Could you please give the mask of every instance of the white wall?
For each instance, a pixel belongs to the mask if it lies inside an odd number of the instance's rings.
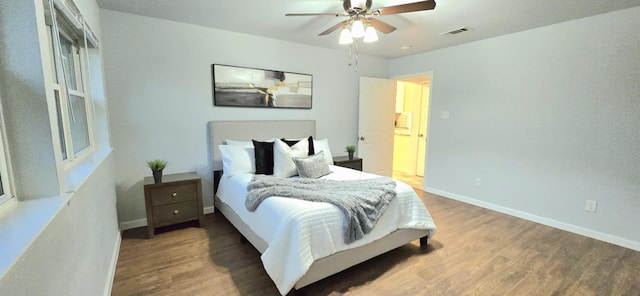
[[[97,100],[94,116],[96,128],[96,152],[86,158],[73,170],[76,174],[67,172],[61,168],[62,164],[56,162],[50,122],[55,116],[46,97],[48,91],[42,63],[49,63],[48,59],[40,60],[48,55],[41,46],[44,18],[41,0],[2,0],[0,4],[0,73],[2,108],[7,134],[11,163],[14,169],[15,191],[18,201],[4,204],[0,216],[0,229],[6,227],[0,234],[7,234],[0,239],[3,249],[12,252],[1,252],[3,268],[0,272],[0,295],[104,295],[109,293],[120,242],[117,220],[114,172],[114,156],[110,154],[108,115],[102,84],[102,71],[98,66],[102,63],[98,52],[92,52],[92,97]],[[100,25],[96,0],[74,0],[93,29],[99,34]],[[64,181],[78,185],[73,192],[64,192],[57,180],[59,176],[57,172],[65,173]]]
[[[640,60],[638,56],[640,49],[640,7],[563,23],[390,61],[390,73],[392,77],[433,70],[430,123],[425,189],[434,192],[633,248],[640,249],[640,156]],[[598,200],[598,211],[594,213],[584,211],[585,200]],[[445,121],[441,118],[442,111],[450,111],[451,118]],[[475,178],[482,178],[481,188],[474,187]]]
[[[102,162],[72,197],[68,204],[61,209],[0,281],[0,295],[12,296],[35,295],[107,295],[110,290],[120,242],[120,237],[116,217],[113,155]]]
[[[53,134],[50,125],[49,107],[46,96],[44,73],[41,60],[41,47],[38,42],[39,26],[43,26],[44,18],[39,22],[35,16],[42,13],[42,6],[38,6],[32,1],[9,0],[0,2],[0,89],[2,101],[2,119],[6,130],[7,146],[10,155],[13,178],[13,193],[21,196],[22,199],[34,199],[59,194],[59,182],[52,138]],[[33,179],[40,180],[34,185]]]
[[[384,59],[360,56],[359,73],[347,66],[348,52],[325,49],[192,25],[105,10],[100,10],[103,30],[104,55],[113,144],[116,157],[118,207],[119,219],[126,227],[146,225],[142,179],[151,174],[144,161],[156,158],[166,159],[169,163],[165,173],[195,171],[203,177],[203,195],[205,207],[211,207],[213,202],[212,183],[206,125],[209,120],[298,119],[316,119],[318,138],[329,138],[333,155],[344,155],[344,146],[353,144],[357,136],[357,116],[359,76],[388,77],[388,62]],[[313,75],[313,108],[309,110],[289,110],[219,107],[213,107],[211,65],[215,63],[295,72]]]

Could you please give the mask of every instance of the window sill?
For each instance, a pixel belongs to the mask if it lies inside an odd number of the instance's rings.
[[[69,200],[70,195],[66,195],[23,201],[18,201],[14,198],[6,202],[0,209],[0,250],[0,278],[1,280],[11,267],[21,256]]]
[[[66,186],[68,192],[75,192],[89,176],[107,157],[112,151],[112,148],[106,148],[95,151],[87,156],[82,158],[79,162],[70,168],[65,170],[65,174]]]
[[[19,200],[13,198],[3,203],[0,209],[0,245],[0,281],[8,271],[58,214],[69,202],[73,194],[99,165],[108,157],[112,150],[111,147],[96,151],[72,168],[66,171],[66,185],[69,192],[56,196],[30,200]]]

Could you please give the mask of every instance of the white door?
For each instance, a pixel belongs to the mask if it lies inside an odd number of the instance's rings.
[[[395,90],[395,81],[387,79],[360,77],[359,106],[359,129],[358,156],[363,159],[363,171],[385,176],[392,176],[393,158],[394,122],[395,118],[394,116],[395,104],[394,100]]]
[[[422,84],[421,105],[421,113],[419,119],[420,120],[418,138],[418,148],[416,164],[416,175],[424,178],[425,162],[427,134],[428,113],[429,99],[430,90],[428,84]]]

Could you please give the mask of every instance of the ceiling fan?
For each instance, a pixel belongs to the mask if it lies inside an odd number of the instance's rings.
[[[388,34],[396,30],[396,27],[372,17],[433,9],[437,6],[434,0],[422,1],[380,8],[373,10],[371,8],[372,4],[372,0],[343,0],[344,13],[287,13],[286,16],[323,16],[348,17],[348,19],[338,23],[319,34],[319,36],[327,35],[340,28],[342,28],[339,44],[349,44],[353,42],[353,38],[363,38],[363,42],[372,42],[378,39],[375,30]]]

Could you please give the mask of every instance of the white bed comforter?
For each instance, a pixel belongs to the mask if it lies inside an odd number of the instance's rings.
[[[432,218],[425,206],[412,188],[403,182],[396,181],[397,198],[393,199],[373,230],[362,239],[349,244],[344,243],[343,235],[344,215],[337,207],[327,203],[314,202],[280,197],[272,197],[264,200],[255,212],[249,212],[245,206],[245,197],[247,193],[247,186],[253,175],[248,173],[230,177],[222,176],[217,193],[218,198],[233,209],[248,226],[269,245],[261,257],[265,269],[276,285],[281,294],[286,294],[307,271],[314,261],[340,251],[361,246],[381,238],[398,229],[428,229],[430,238],[434,233],[436,228]],[[376,175],[360,172],[336,166],[331,166],[332,173],[322,178],[337,180],[350,180],[376,177]]]

